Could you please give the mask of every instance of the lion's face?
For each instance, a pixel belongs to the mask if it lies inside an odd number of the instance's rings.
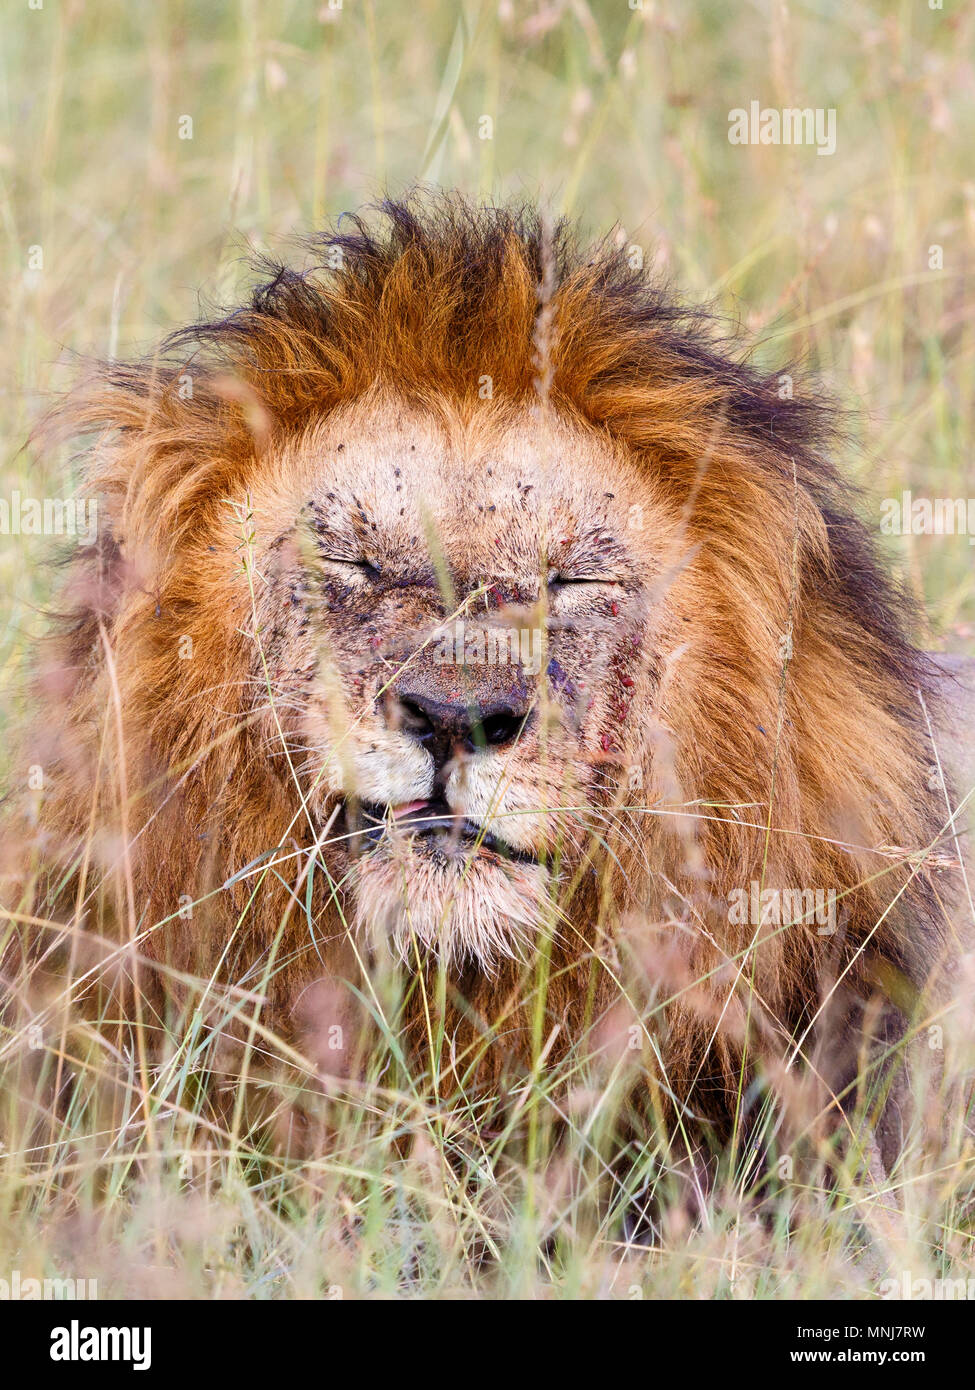
[[[425,415],[395,402],[372,401],[329,420],[281,471],[297,485],[264,501],[277,520],[296,510],[297,524],[278,530],[269,557],[270,583],[259,613],[275,719],[284,727],[296,776],[336,879],[351,888],[358,926],[412,960],[411,934],[450,963],[472,958],[488,969],[502,955],[521,955],[544,918],[553,883],[589,866],[612,827],[612,809],[636,786],[645,805],[646,740],[662,663],[678,632],[667,598],[678,528],[632,463],[604,438],[548,414],[485,408],[471,419]]]

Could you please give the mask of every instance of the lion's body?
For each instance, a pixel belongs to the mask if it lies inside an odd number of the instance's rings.
[[[85,929],[139,940],[145,962],[137,985],[151,1008],[200,993],[189,977],[261,995],[260,1026],[303,1044],[321,979],[328,1019],[348,1018],[376,960],[398,959],[415,981],[397,1024],[422,1058],[436,1030],[464,1087],[498,1088],[502,1077],[562,1056],[621,1005],[639,1022],[645,1089],[661,1091],[727,1133],[747,1073],[811,1048],[816,1017],[843,998],[830,1085],[845,1085],[858,1054],[861,1009],[879,995],[888,1039],[958,952],[957,873],[920,696],[939,719],[938,680],[904,634],[895,597],[827,457],[829,412],[723,354],[701,326],[608,249],[583,258],[535,225],[448,204],[424,218],[397,207],[387,241],[360,230],[329,242],[328,271],[278,274],[245,310],[179,337],[164,364],[112,369],[71,408],[73,428],[109,431],[92,451],[89,485],[106,520],[98,547],[76,563],[68,594],[74,613],[39,688],[64,716],[56,730],[46,709],[39,729],[46,787],[38,809],[43,891],[62,875],[55,913],[65,921],[101,882],[101,916],[88,907]],[[498,846],[416,840],[391,824],[357,857],[357,808],[429,806],[439,797]],[[752,906],[769,888],[834,912],[755,921]],[[495,710],[500,752],[462,730],[462,709]],[[504,663],[487,657],[499,626],[521,638]],[[443,730],[467,746],[439,763],[429,749]]]

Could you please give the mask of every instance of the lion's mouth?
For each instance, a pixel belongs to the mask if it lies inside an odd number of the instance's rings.
[[[481,853],[527,864],[537,864],[537,857],[528,851],[516,849],[496,834],[454,812],[444,798],[438,798],[384,806],[369,802],[346,803],[345,814],[352,851],[360,854],[379,844],[392,833],[407,836],[416,849],[449,857],[466,859]]]

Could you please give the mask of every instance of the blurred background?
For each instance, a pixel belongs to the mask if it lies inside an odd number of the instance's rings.
[[[0,183],[4,297],[1,495],[66,496],[72,457],[38,458],[22,446],[37,418],[78,371],[77,354],[121,356],[144,349],[209,303],[229,303],[244,287],[248,246],[300,258],[292,238],[376,197],[425,181],[489,199],[531,199],[575,216],[592,235],[614,231],[693,299],[709,299],[748,331],[763,362],[798,361],[820,374],[851,417],[847,470],[870,489],[866,513],[880,525],[883,498],[975,496],[973,269],[975,265],[975,13],[963,0],[805,0],[698,0],[413,0],[407,5],[384,0],[206,0],[8,0],[0,43]],[[883,537],[893,563],[926,602],[928,644],[962,652],[975,650],[975,550],[965,535]],[[0,537],[0,667],[15,679],[30,648],[49,583],[41,546],[5,534]],[[729,143],[729,113],[756,101],[763,107],[836,109],[836,148]]]

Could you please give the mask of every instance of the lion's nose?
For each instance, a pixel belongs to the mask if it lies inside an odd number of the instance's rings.
[[[428,748],[438,768],[459,752],[473,753],[485,749],[503,749],[515,741],[527,723],[531,710],[530,700],[517,694],[483,701],[438,698],[418,689],[399,686],[387,699],[386,714],[390,723]]]

